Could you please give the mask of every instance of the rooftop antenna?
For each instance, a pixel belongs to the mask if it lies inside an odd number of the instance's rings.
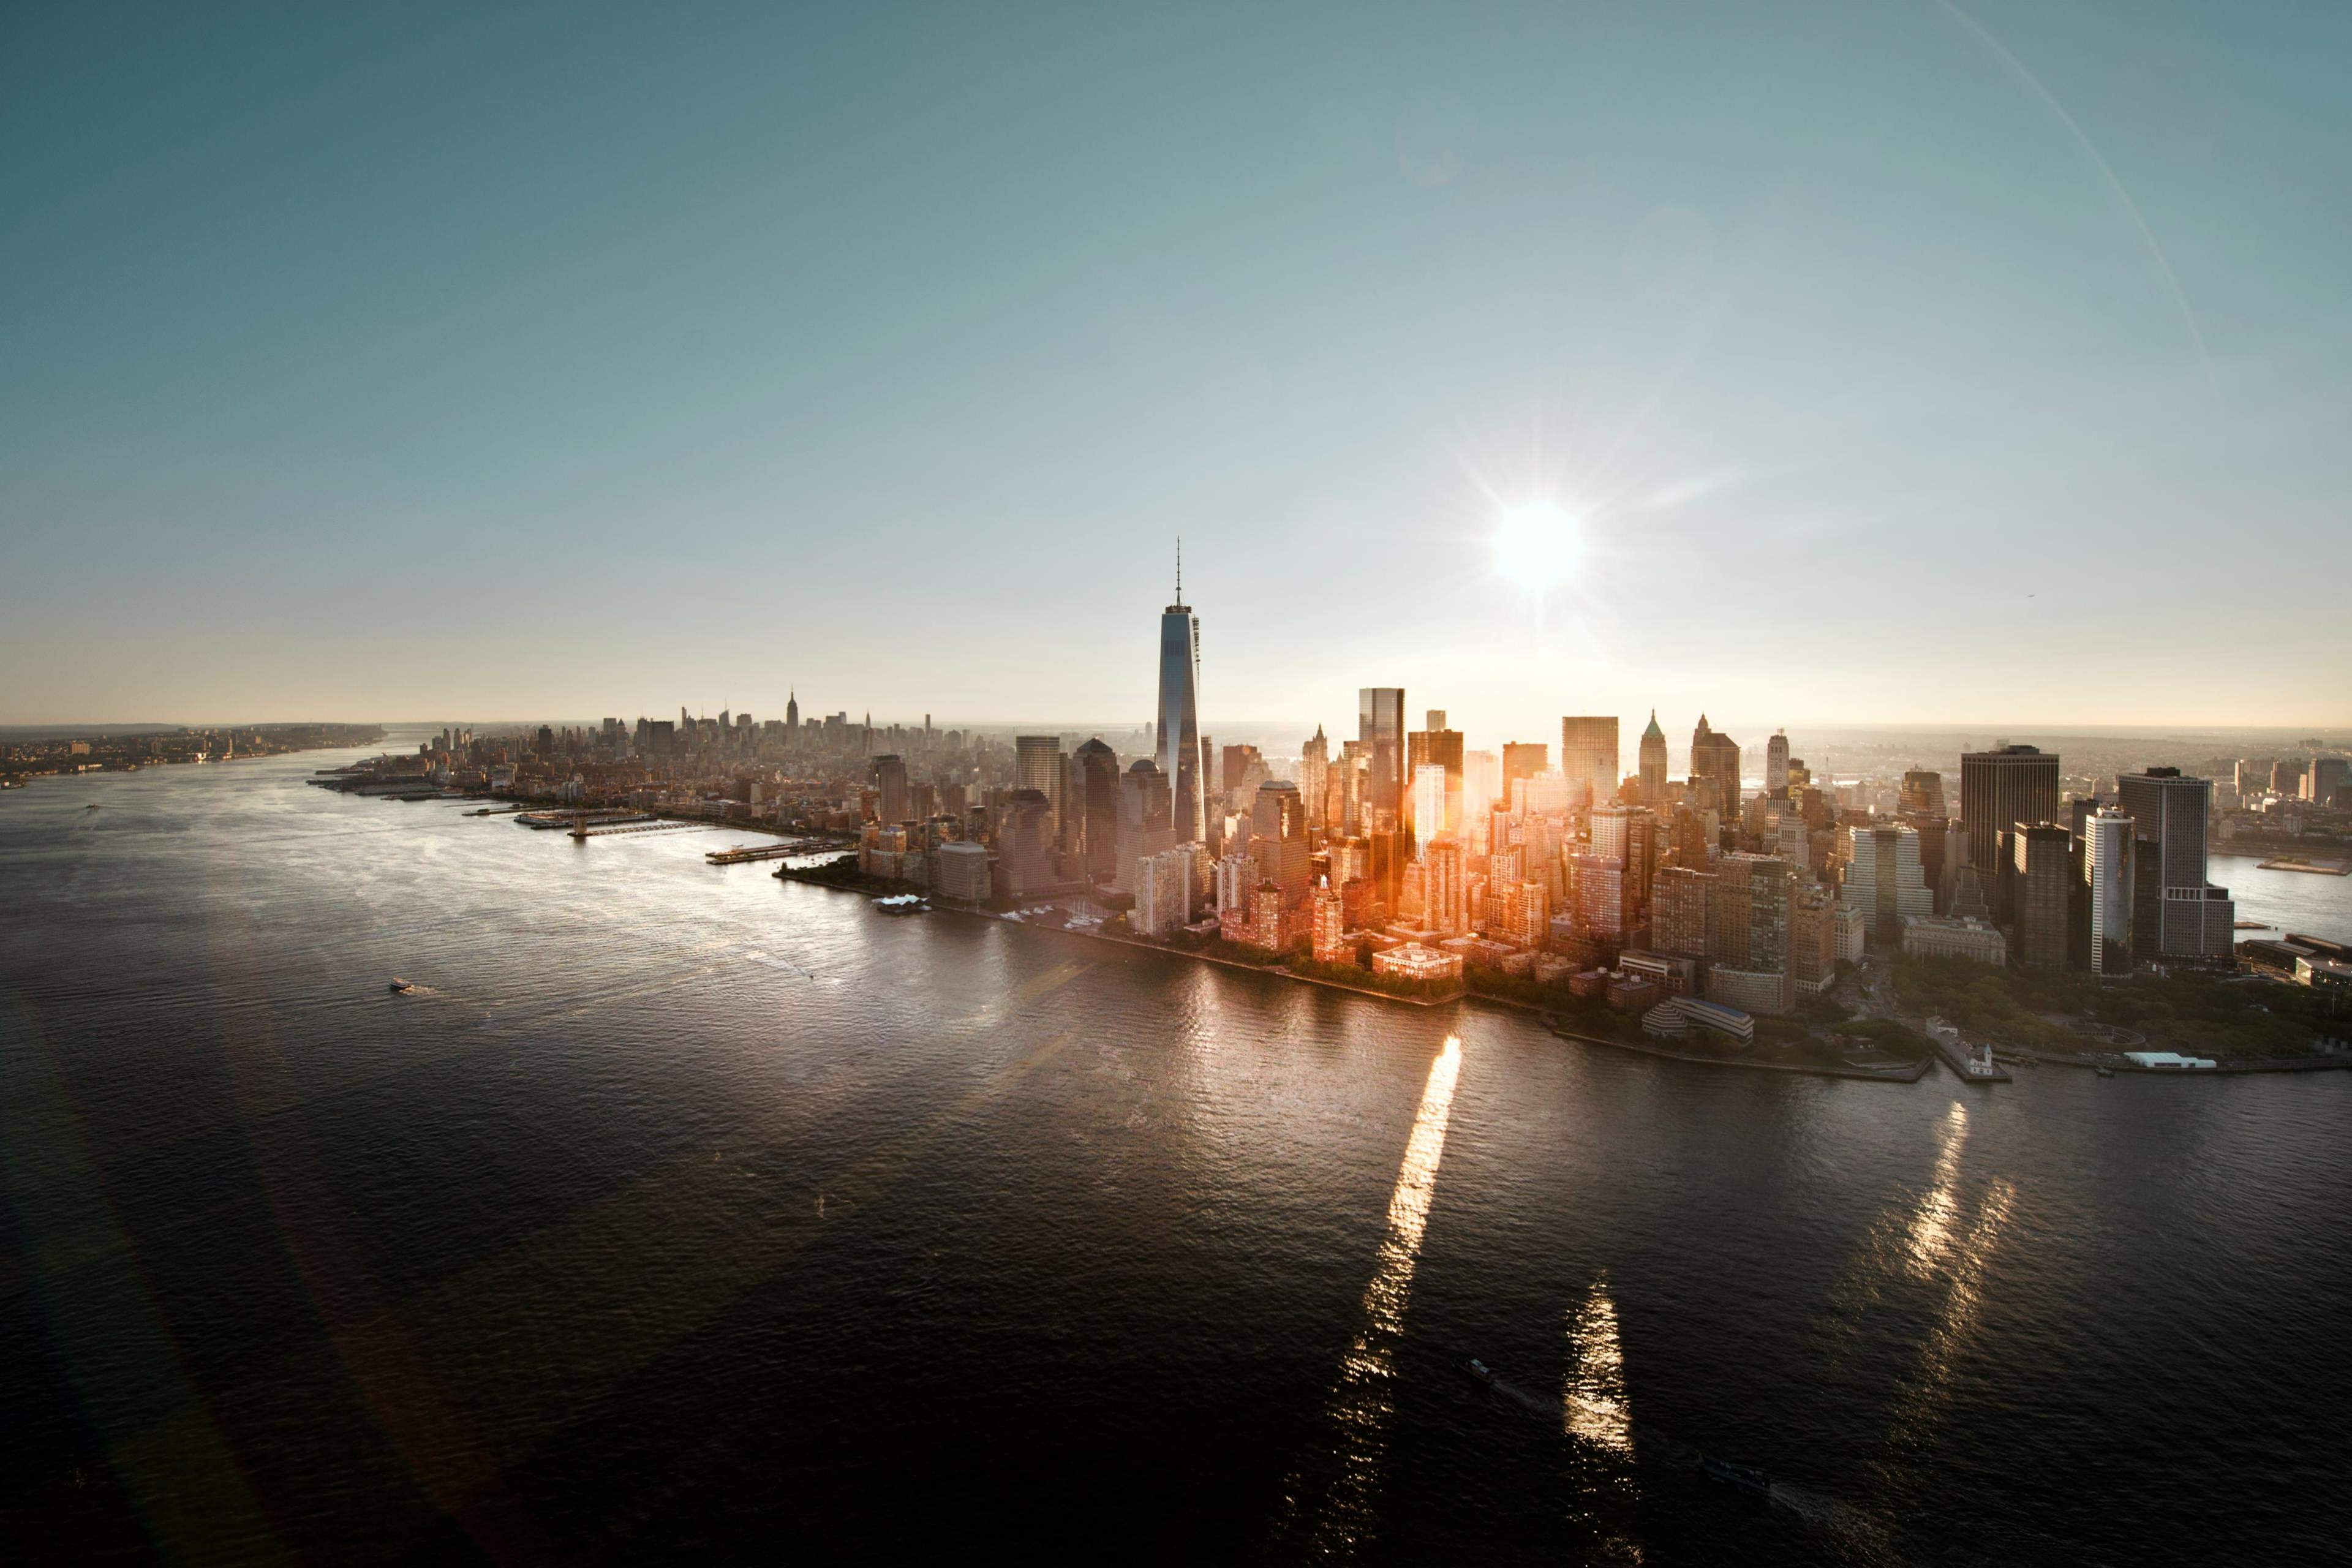
[[[1176,541],[1175,603],[1180,605],[1184,603],[1181,587],[1181,540],[1179,534]]]

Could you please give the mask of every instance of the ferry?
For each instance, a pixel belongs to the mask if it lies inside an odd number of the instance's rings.
[[[1769,1476],[1759,1468],[1736,1463],[1709,1455],[1701,1454],[1700,1469],[1710,1479],[1732,1486],[1756,1498],[1769,1500],[1771,1489]]]
[[[407,994],[415,988],[413,983],[402,978],[394,977],[390,981],[389,989],[392,994]]]
[[[887,915],[908,915],[928,912],[929,907],[926,900],[920,895],[911,893],[882,898],[876,900],[876,907]]]

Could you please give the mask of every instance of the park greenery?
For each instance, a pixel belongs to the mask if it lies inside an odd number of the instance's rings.
[[[2352,1020],[2330,1016],[2329,998],[2305,987],[2210,971],[2136,972],[2126,979],[2102,982],[2077,972],[2053,973],[1978,963],[1960,958],[1922,958],[1896,955],[1892,962],[1896,993],[1906,1011],[1937,1016],[2000,1042],[2056,1051],[2110,1051],[2120,1047],[2108,1027],[2145,1037],[2147,1048],[2218,1057],[2256,1058],[2305,1056],[2318,1036],[2352,1033]]]

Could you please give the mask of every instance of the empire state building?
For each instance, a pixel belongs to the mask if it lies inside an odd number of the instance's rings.
[[[1177,844],[1202,842],[1206,833],[1205,781],[1201,758],[1197,703],[1198,623],[1188,605],[1182,603],[1180,542],[1177,560],[1176,601],[1165,608],[1161,619],[1157,739],[1158,761],[1171,790],[1171,825]]]

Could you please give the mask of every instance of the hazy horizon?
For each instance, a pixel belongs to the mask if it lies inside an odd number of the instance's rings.
[[[2338,82],[2352,8],[1820,3],[1689,15],[1520,9],[627,11],[20,8],[0,37],[0,175],[13,194],[0,371],[0,722],[148,723],[155,713],[578,712],[862,710],[1151,716],[1158,621],[1184,536],[1184,595],[1202,618],[1202,713],[1234,727],[1351,721],[1358,687],[1395,684],[1475,735],[1580,712],[1772,717],[1764,724],[2112,725],[2324,727],[2352,685],[2343,514],[2352,486],[2352,104]],[[1570,521],[1498,558],[1499,518],[1541,503]]]

